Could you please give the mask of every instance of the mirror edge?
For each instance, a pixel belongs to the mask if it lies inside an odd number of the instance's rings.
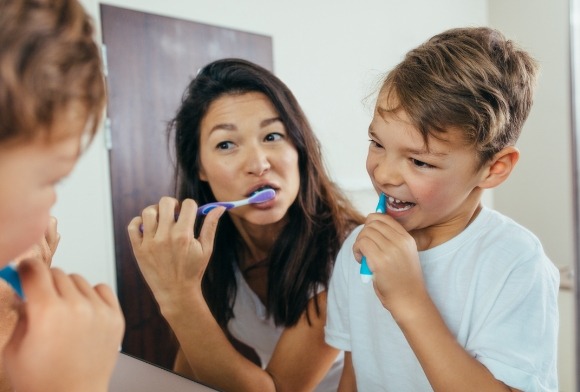
[[[574,220],[574,280],[576,347],[576,390],[580,392],[580,338],[580,289],[580,188],[580,79],[580,49],[577,48],[580,43],[580,0],[570,0],[569,6],[570,10],[570,35],[569,39],[570,51],[571,109],[571,129],[572,167],[573,179],[572,177]]]

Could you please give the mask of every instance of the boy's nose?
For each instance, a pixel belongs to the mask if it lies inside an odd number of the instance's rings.
[[[401,175],[400,170],[393,164],[389,164],[389,162],[383,161],[375,166],[373,170],[373,176],[376,183],[383,185],[398,186],[403,183],[403,179]]]

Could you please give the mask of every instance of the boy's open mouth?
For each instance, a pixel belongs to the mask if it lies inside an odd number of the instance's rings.
[[[387,208],[390,210],[398,212],[406,211],[415,206],[415,203],[403,201],[395,198],[391,196],[387,196]]]

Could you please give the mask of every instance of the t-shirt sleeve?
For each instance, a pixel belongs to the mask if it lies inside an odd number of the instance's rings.
[[[510,387],[525,391],[557,391],[557,338],[559,321],[557,300],[559,281],[558,271],[542,250],[540,243],[521,253],[513,268],[503,282],[499,282],[493,292],[473,310],[485,319],[478,323],[482,328],[473,330],[467,344],[467,350],[492,372],[496,379],[500,380]]]
[[[349,314],[350,305],[349,296],[349,280],[352,274],[352,263],[356,263],[352,251],[353,244],[360,229],[355,229],[349,236],[343,244],[341,249],[338,254],[329,285],[327,305],[327,317],[325,329],[325,339],[328,344],[339,349],[346,351],[351,351],[351,344]]]

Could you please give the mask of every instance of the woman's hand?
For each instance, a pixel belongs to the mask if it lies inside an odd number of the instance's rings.
[[[184,200],[181,207],[176,199],[168,197],[162,197],[159,204],[146,207],[140,216],[133,218],[128,227],[128,231],[133,251],[140,269],[161,308],[161,312],[168,311],[173,306],[177,306],[180,296],[189,296],[196,293],[201,293],[201,281],[213,250],[213,245],[218,222],[225,209],[221,207],[215,208],[206,217],[198,239],[194,235],[194,226],[196,218],[197,204],[191,199]],[[175,218],[178,212],[179,216]]]

